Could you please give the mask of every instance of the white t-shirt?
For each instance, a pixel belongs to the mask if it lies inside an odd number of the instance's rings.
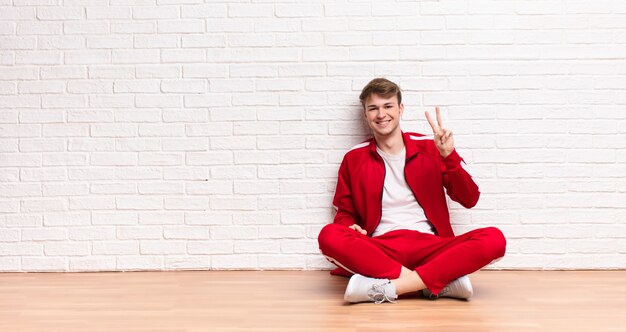
[[[398,155],[388,155],[378,148],[376,149],[384,161],[386,169],[384,183],[382,203],[382,216],[379,224],[371,236],[379,236],[390,231],[402,229],[413,230],[425,233],[434,234],[431,223],[427,219],[422,208],[417,201],[406,181],[404,173],[406,150],[404,149]]]

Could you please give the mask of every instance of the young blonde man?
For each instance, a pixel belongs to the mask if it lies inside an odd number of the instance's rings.
[[[436,107],[436,121],[426,111],[425,116],[433,132],[433,136],[404,132],[400,128],[400,120],[404,110],[400,88],[394,82],[378,77],[364,87],[360,96],[364,117],[374,137],[355,146],[345,155],[340,167],[333,203],[338,211],[332,223],[325,226],[320,233],[318,239],[321,252],[338,267],[331,274],[351,276],[344,297],[347,302],[393,302],[401,294],[422,291],[429,298],[448,297],[469,299],[474,293],[467,275],[502,257],[505,253],[506,241],[501,231],[494,227],[477,229],[455,237],[451,226],[445,195],[469,209],[477,203],[480,194],[477,185],[462,166],[464,162],[455,150],[452,131],[443,127],[439,109]]]

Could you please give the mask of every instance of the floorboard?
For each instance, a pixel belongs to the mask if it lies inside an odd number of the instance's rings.
[[[395,303],[376,304],[368,303],[351,305],[344,303],[342,298],[347,278],[329,276],[328,271],[178,271],[171,272],[30,273],[0,273],[0,331],[231,331],[444,331],[626,331],[626,271],[479,271],[471,276],[476,295],[469,301],[442,299],[433,301],[418,297],[402,298]]]

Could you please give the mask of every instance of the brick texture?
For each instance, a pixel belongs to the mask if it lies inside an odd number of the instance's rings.
[[[422,113],[441,105],[445,125],[454,131],[456,144],[483,193],[477,206],[469,211],[450,201],[454,229],[459,233],[490,225],[501,227],[508,239],[508,255],[489,269],[626,269],[626,90],[626,6],[616,1],[576,2],[548,1],[294,1],[0,1],[0,271],[73,271],[211,269],[322,269],[332,267],[317,251],[316,234],[333,216],[332,201],[338,165],[345,151],[368,135],[360,119],[358,92],[373,77],[383,76],[400,83],[404,90],[404,130],[430,133]]]

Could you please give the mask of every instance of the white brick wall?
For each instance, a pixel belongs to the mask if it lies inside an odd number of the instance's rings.
[[[68,271],[206,269],[317,269],[331,267],[317,251],[316,234],[332,217],[331,201],[339,163],[345,150],[365,137],[357,97],[363,84],[382,75],[400,83],[405,92],[405,130],[428,132],[422,113],[441,104],[446,125],[455,132],[457,145],[481,187],[482,199],[472,211],[451,202],[454,227],[459,232],[494,224],[508,236],[508,254],[494,268],[566,269],[575,268],[626,268],[626,5],[618,1],[445,1],[274,1],[152,0],[140,1],[0,0],[0,271]]]

